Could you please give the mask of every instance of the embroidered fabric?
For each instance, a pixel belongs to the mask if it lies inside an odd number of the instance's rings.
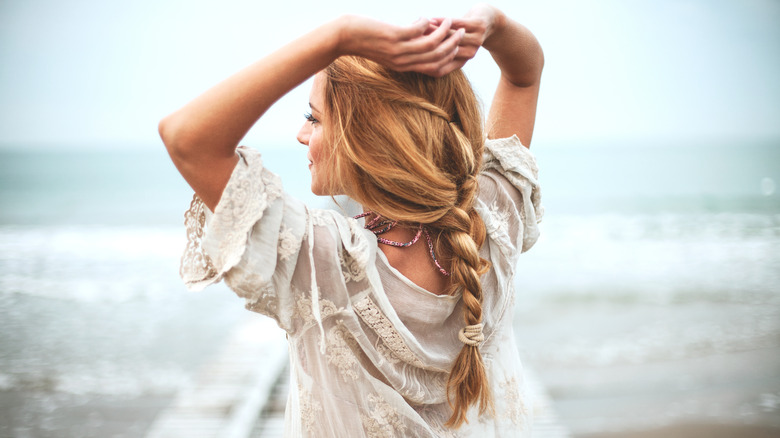
[[[418,367],[424,367],[424,365],[412,352],[405,343],[399,333],[394,328],[392,324],[379,310],[374,302],[369,297],[365,297],[352,304],[359,315],[379,336],[382,340],[384,345],[392,352],[395,357],[405,362]]]
[[[514,424],[520,426],[524,423],[528,414],[525,403],[521,395],[521,386],[515,377],[512,377],[503,381],[500,386],[504,393],[504,398],[506,401],[505,409],[502,413],[503,417],[509,420]]]
[[[538,180],[538,169],[535,158],[527,148],[517,146],[520,142],[516,135],[508,138],[492,140],[490,147],[486,147],[486,152],[483,161],[483,169],[499,169],[502,174],[522,195],[522,207],[519,211],[523,229],[521,252],[528,251],[539,238],[539,230],[537,224],[541,222],[544,212],[541,202],[541,193]]]
[[[398,411],[390,404],[377,395],[373,394],[368,396],[369,409],[361,413],[361,419],[365,428],[367,437],[372,438],[390,438],[400,436],[404,436],[407,428],[406,424],[400,420]]]
[[[224,279],[235,293],[246,300],[247,309],[273,317],[287,333],[291,346],[291,400],[286,421],[294,436],[315,437],[440,437],[515,437],[529,434],[530,418],[524,387],[515,383],[522,380],[522,368],[512,336],[513,273],[518,254],[530,248],[539,236],[538,223],[542,216],[536,161],[516,137],[487,141],[476,206],[486,225],[487,239],[479,254],[491,262],[491,270],[482,277],[484,291],[482,340],[480,345],[496,407],[496,417],[479,417],[475,410],[469,413],[469,423],[454,431],[443,426],[451,413],[446,397],[446,379],[453,360],[463,347],[457,335],[463,327],[463,310],[458,296],[444,297],[429,293],[391,269],[379,254],[375,236],[357,221],[332,211],[310,209],[284,192],[279,178],[264,168],[259,152],[239,147],[240,159],[213,214],[196,195],[184,217],[188,239],[180,269],[183,280],[193,290]]]
[[[349,331],[344,326],[343,322],[337,322],[336,326],[331,327],[326,338],[326,356],[328,363],[336,367],[344,380],[350,379],[355,380],[359,379],[358,369],[359,365],[355,352],[359,349],[357,342]]]

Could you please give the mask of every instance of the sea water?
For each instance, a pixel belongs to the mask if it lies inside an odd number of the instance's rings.
[[[516,273],[518,293],[515,325],[522,354],[548,386],[564,422],[577,434],[655,429],[678,423],[749,424],[780,428],[780,205],[775,183],[780,176],[780,142],[688,143],[669,144],[629,144],[569,146],[538,151],[547,211],[541,224],[542,236],[534,249],[521,256]]]
[[[780,197],[773,186],[780,181],[779,143],[757,141],[740,145],[686,142],[677,144],[533,145],[539,160],[545,212],[540,241],[518,264],[516,325],[521,352],[529,365],[540,370],[570,427],[582,432],[645,426],[692,415],[741,409],[740,421],[769,421],[780,413],[778,373],[765,370],[780,363]],[[220,343],[246,315],[241,302],[221,285],[199,293],[187,292],[178,277],[178,261],[186,239],[182,224],[192,193],[161,148],[85,150],[76,148],[26,148],[14,145],[0,152],[0,390],[0,436],[96,436],[111,426],[129,436],[142,436],[150,417],[191,380],[196,369],[219,350]],[[765,381],[742,378],[738,400],[721,391],[714,406],[675,393],[677,387],[700,392],[720,374],[703,373],[706,383],[695,377],[696,362],[747,351],[763,357],[766,386],[745,389]],[[303,147],[264,150],[266,166],[280,174],[288,191],[319,207],[327,203],[308,194],[309,175]],[[675,389],[633,421],[627,409],[641,409],[621,399],[641,400],[661,380]],[[604,378],[611,373],[639,382],[621,392],[625,382]],[[665,366],[664,373],[642,369],[654,364]],[[744,378],[750,370],[729,364]],[[137,416],[122,423],[111,416]]]

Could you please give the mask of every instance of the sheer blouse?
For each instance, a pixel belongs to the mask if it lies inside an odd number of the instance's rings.
[[[455,430],[443,426],[452,413],[446,398],[446,384],[451,364],[463,346],[457,332],[465,325],[460,295],[438,296],[414,284],[389,264],[373,233],[363,228],[363,222],[329,210],[312,209],[284,192],[279,177],[263,167],[260,154],[252,149],[238,147],[239,161],[213,214],[196,195],[185,217],[188,239],[180,274],[189,288],[197,290],[224,279],[227,285],[246,302],[246,309],[272,317],[286,331],[290,349],[290,391],[286,407],[285,437],[512,437],[528,435],[532,414],[513,331],[514,269],[519,254],[529,249],[538,239],[541,214],[537,164],[532,154],[514,137],[487,141],[475,207],[485,222],[488,236],[479,253],[493,265],[482,278],[484,340],[480,347],[495,405],[494,415],[478,416],[475,406],[469,411],[468,423]]]

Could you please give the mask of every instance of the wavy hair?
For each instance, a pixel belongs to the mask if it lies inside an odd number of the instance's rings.
[[[334,181],[340,191],[376,213],[410,227],[421,223],[431,231],[437,252],[451,271],[449,294],[462,289],[465,325],[480,324],[482,319],[482,290],[480,276],[489,269],[489,263],[478,255],[485,238],[485,225],[473,207],[484,145],[482,114],[478,101],[466,76],[459,69],[439,79],[412,72],[399,73],[360,57],[340,57],[325,70],[325,98],[330,120],[327,135],[330,142]],[[461,426],[471,405],[479,404],[480,414],[494,410],[484,364],[478,346],[464,345],[451,368],[447,385],[447,398],[454,413],[445,425],[456,428]]]

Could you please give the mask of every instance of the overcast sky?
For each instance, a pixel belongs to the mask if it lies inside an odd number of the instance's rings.
[[[357,13],[399,23],[408,23],[421,16],[460,16],[468,10],[473,1],[304,1],[292,2],[183,0],[179,1],[151,0],[118,1],[100,0],[0,0],[0,145],[47,144],[66,146],[153,147],[160,144],[155,130],[159,119],[227,76],[328,19],[344,13]],[[534,143],[634,139],[780,138],[780,2],[773,0],[682,0],[512,1],[493,2],[535,32],[545,50],[546,60]],[[244,143],[255,146],[296,144],[294,138],[307,108],[308,84],[288,95],[254,128]],[[486,106],[489,102],[498,72],[484,53],[466,68]]]

